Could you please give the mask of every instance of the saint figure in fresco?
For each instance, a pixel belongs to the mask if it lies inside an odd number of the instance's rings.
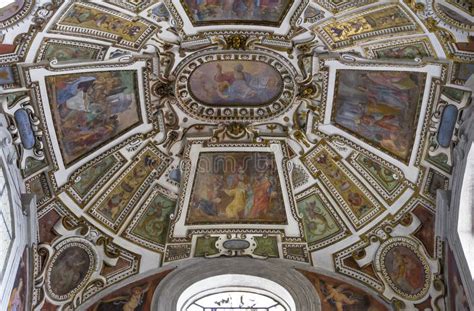
[[[252,78],[251,74],[244,71],[244,68],[242,64],[235,65],[233,72],[223,72],[221,64],[216,64],[217,73],[214,77],[214,81],[218,82],[218,93],[221,97],[226,98],[236,98],[245,99],[256,95],[256,91],[251,87]]]
[[[253,195],[254,193],[253,207],[249,217],[253,218],[258,218],[263,216],[268,210],[270,206],[270,202],[272,194],[272,184],[266,174],[264,174],[258,177],[253,186]]]
[[[197,201],[196,208],[201,212],[206,215],[211,216],[215,216],[218,214],[217,205],[221,202],[221,198],[218,195],[218,186],[222,183],[218,180],[218,176],[213,175],[209,174],[203,181],[203,183],[197,186],[197,191],[195,199]]]
[[[226,216],[228,218],[238,218],[240,213],[244,211],[246,206],[246,192],[247,188],[243,182],[237,179],[236,184],[233,188],[228,190],[223,190],[227,195],[233,197],[233,199],[227,206],[225,210]]]
[[[64,252],[60,258],[62,260],[57,260],[57,263],[55,267],[55,273],[52,277],[52,284],[54,287],[56,292],[62,293],[66,293],[79,285],[86,275],[90,262],[89,258],[85,252],[85,251],[77,247],[73,247]]]
[[[60,120],[61,126],[61,130],[60,135],[67,138],[63,142],[66,154],[73,155],[80,153],[84,148],[88,147],[116,134],[121,125],[119,118],[121,114],[129,110],[133,102],[133,93],[125,93],[126,88],[119,73],[107,73],[109,72],[88,76],[76,77],[72,79],[58,80],[55,82],[56,92],[56,101],[57,109],[55,113],[56,120]]]
[[[119,192],[111,196],[105,205],[104,204],[102,209],[101,207],[101,211],[105,213],[113,219],[115,219],[120,209],[120,207],[123,201],[125,196],[123,192]]]
[[[392,272],[393,276],[392,277],[395,283],[402,288],[410,292],[416,292],[423,287],[424,283],[424,278],[420,276],[419,265],[417,265],[413,258],[402,252],[398,249],[396,247],[393,251]]]

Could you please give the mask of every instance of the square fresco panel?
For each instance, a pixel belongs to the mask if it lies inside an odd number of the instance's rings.
[[[187,224],[218,223],[286,223],[286,216],[281,187],[274,155],[268,152],[225,152],[223,153],[201,153],[197,165],[197,170],[192,189],[187,218]]]
[[[64,163],[68,165],[87,155],[97,148],[109,142],[141,122],[140,107],[136,91],[137,85],[136,71],[110,71],[104,72],[69,74],[47,77],[46,82],[48,89],[50,106],[58,140]]]
[[[265,25],[278,26],[286,14],[294,0],[181,0],[182,3],[190,18],[195,25],[205,25],[223,23],[251,23]]]
[[[408,161],[413,145],[417,125],[419,110],[426,78],[426,73],[410,72],[378,71],[344,70],[337,73],[337,88],[334,103],[332,120],[336,125],[341,127],[367,142],[390,153],[403,161]]]

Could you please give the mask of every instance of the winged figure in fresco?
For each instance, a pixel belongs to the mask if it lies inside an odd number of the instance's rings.
[[[371,311],[376,311],[371,307],[371,303],[366,295],[362,295],[357,293],[352,290],[352,286],[348,284],[344,284],[336,285],[319,279],[319,288],[325,298],[324,298],[323,302],[327,303],[332,306],[331,310],[340,311],[358,310]]]
[[[132,286],[130,295],[115,297],[111,299],[103,301],[96,307],[94,311],[142,311],[146,309],[144,308],[145,302],[144,297],[150,286],[147,285],[143,287],[139,286],[133,287]]]

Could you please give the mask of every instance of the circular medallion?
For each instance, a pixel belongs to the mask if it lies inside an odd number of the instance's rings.
[[[34,5],[34,1],[19,0],[15,0],[10,3],[2,7],[0,11],[0,28],[5,28],[9,26],[17,23],[21,21],[27,15],[31,12],[31,9]]]
[[[56,252],[51,259],[47,272],[46,279],[46,287],[49,294],[52,298],[58,301],[63,301],[72,297],[85,286],[91,275],[95,270],[97,260],[90,246],[83,242],[65,240],[59,244]]]
[[[175,90],[180,106],[189,114],[201,120],[213,121],[244,120],[242,121],[262,120],[277,116],[287,110],[293,101],[296,93],[296,84],[294,80],[294,70],[290,64],[278,55],[273,53],[249,52],[241,52],[239,53],[222,53],[202,54],[187,61],[177,69],[177,76]]]
[[[428,263],[422,254],[418,250],[419,246],[416,242],[405,238],[395,238],[389,240],[382,245],[377,253],[376,258],[377,267],[393,291],[402,297],[411,300],[418,300],[424,297],[428,292],[430,285],[430,268]]]

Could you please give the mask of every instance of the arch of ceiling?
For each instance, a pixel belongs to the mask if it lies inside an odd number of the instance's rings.
[[[346,295],[352,295],[353,301],[359,301],[354,305],[359,307],[369,305],[377,310],[390,310],[389,305],[378,297],[373,290],[360,285],[354,285],[348,278],[303,264],[275,259],[262,260],[256,261],[249,258],[241,257],[237,258],[221,258],[214,260],[199,258],[179,262],[170,266],[159,268],[121,282],[104,291],[83,305],[83,310],[103,310],[125,297],[130,297],[134,288],[142,288],[143,308],[153,310],[175,310],[182,295],[190,287],[200,281],[217,277],[225,278],[227,274],[240,276],[244,280],[246,276],[263,279],[277,284],[288,290],[295,304],[297,310],[325,310],[332,304],[324,300],[330,288],[344,290]],[[265,281],[261,281],[251,285],[257,288],[264,288]],[[207,283],[201,290],[206,289],[206,286],[215,287],[213,283]],[[235,282],[235,278],[228,283]]]
[[[399,309],[436,308],[443,304],[443,245],[434,233],[436,189],[447,189],[452,176],[452,150],[456,143],[461,116],[472,100],[474,47],[470,1],[378,1],[366,0],[343,2],[330,0],[192,1],[35,1],[17,1],[1,11],[0,77],[2,112],[7,118],[27,190],[37,197],[38,240],[34,247],[34,279],[30,283],[33,309],[76,309],[113,285],[156,268],[199,257],[248,256],[258,259],[273,257],[313,265],[373,289],[381,299]]]

